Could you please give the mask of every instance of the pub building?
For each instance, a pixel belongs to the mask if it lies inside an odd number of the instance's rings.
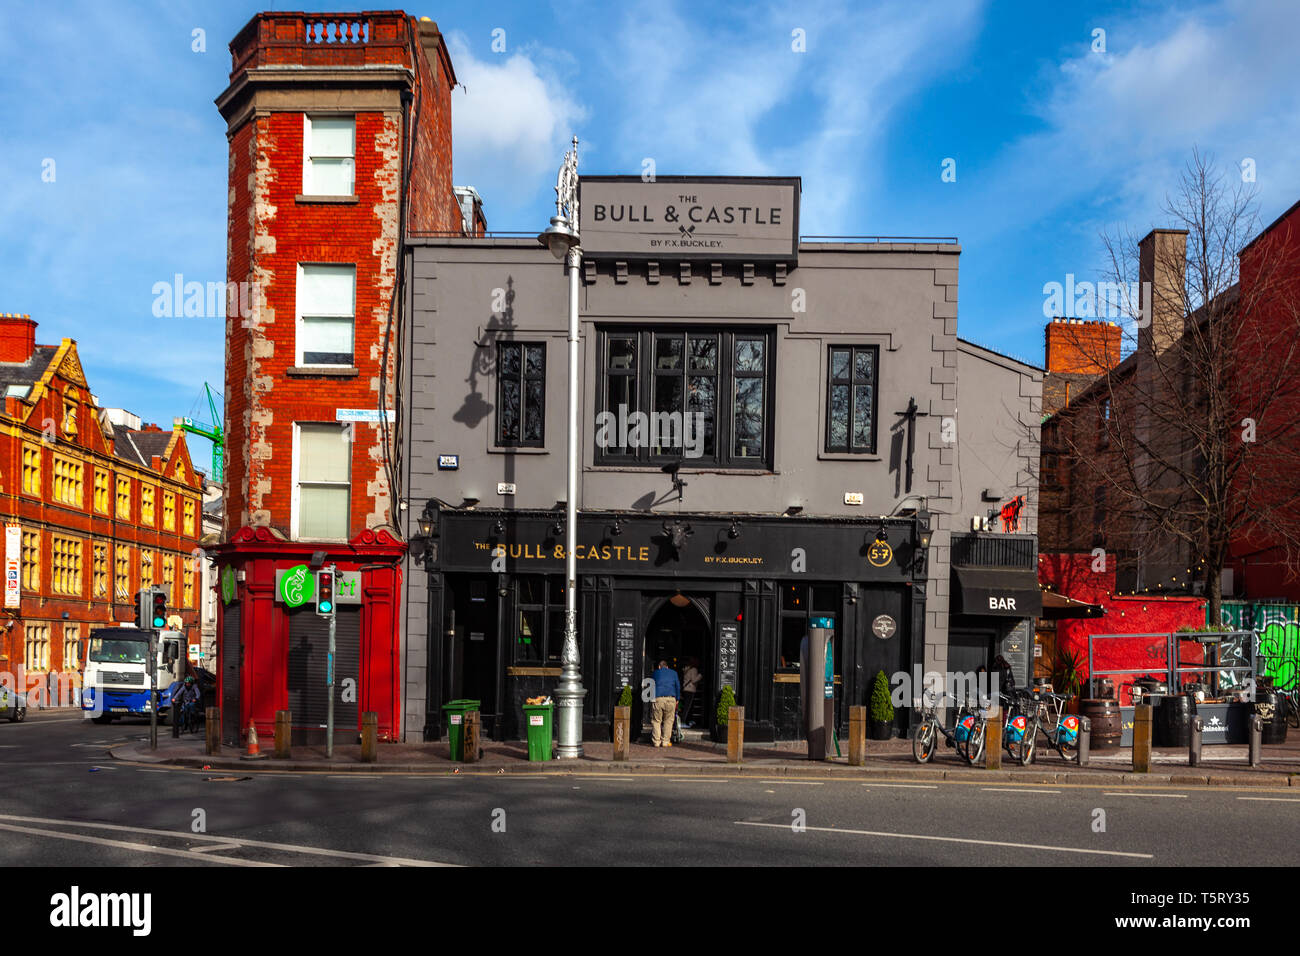
[[[799,648],[813,617],[833,620],[837,718],[843,736],[851,704],[867,704],[874,675],[949,670],[949,614],[961,611],[961,660],[991,661],[1014,630],[1032,639],[1033,595],[951,608],[950,597],[978,584],[1004,598],[1027,548],[1033,574],[1039,371],[957,339],[957,242],[951,239],[799,240],[799,178],[581,177],[578,625],[586,740],[606,740],[622,686],[633,687],[634,727],[649,719],[639,690],[659,660],[697,667],[703,678],[684,721],[710,729],[721,687],[729,684],[746,712],[747,740],[799,738]],[[554,691],[559,679],[564,620],[568,280],[565,266],[534,238],[410,236],[402,395],[405,531],[409,546],[403,674],[404,740],[437,740],[447,731],[443,704],[462,697],[479,701],[485,735],[506,741],[524,736],[523,700]],[[954,530],[958,540],[1006,539],[961,552],[980,582],[952,579]],[[970,374],[973,421],[959,414],[959,371]],[[1014,504],[1018,522],[985,531],[989,513]],[[916,719],[911,706],[897,709],[895,730],[902,735]]]

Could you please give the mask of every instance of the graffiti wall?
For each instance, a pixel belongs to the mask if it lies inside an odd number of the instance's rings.
[[[1275,685],[1288,689],[1295,686],[1300,675],[1300,605],[1288,604],[1258,604],[1245,602],[1223,601],[1220,625],[1230,629],[1258,630],[1260,635],[1259,653],[1264,659],[1264,675],[1272,680]]]

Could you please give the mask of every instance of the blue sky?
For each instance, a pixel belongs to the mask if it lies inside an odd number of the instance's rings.
[[[1300,7],[1294,0],[1211,0],[1177,3],[1057,3],[969,0],[768,4],[571,2],[447,3],[405,9],[436,20],[448,39],[461,87],[453,95],[455,182],[477,186],[492,230],[540,230],[552,211],[554,172],[571,134],[581,138],[581,172],[639,174],[647,157],[661,174],[801,175],[804,179],[801,229],[805,234],[955,236],[962,242],[959,327],[961,336],[1041,364],[1044,283],[1098,277],[1104,265],[1099,232],[1121,226],[1139,235],[1168,221],[1161,208],[1195,146],[1233,174],[1244,159],[1253,159],[1262,225],[1300,199],[1300,86],[1294,78]],[[228,83],[228,42],[263,3],[5,3],[3,8],[0,167],[0,311],[32,314],[41,343],[76,338],[91,386],[105,405],[125,406],[158,423],[197,412],[204,381],[222,385],[222,324],[219,318],[155,318],[153,285],[181,273],[187,280],[224,281],[227,159],[224,124],[212,102]],[[362,5],[325,2],[311,10],[355,10]],[[956,181],[941,180],[945,159],[955,160]],[[196,464],[206,461],[206,442],[194,441]],[[492,49],[495,30],[504,31],[504,52]],[[205,50],[195,52],[194,30],[203,30]],[[1093,51],[1100,28],[1106,51]]]

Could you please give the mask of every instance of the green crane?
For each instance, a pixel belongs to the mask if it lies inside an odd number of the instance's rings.
[[[212,445],[211,479],[220,485],[224,480],[224,433],[220,423],[222,419],[216,409],[212,391],[209,385],[205,381],[205,390],[214,424],[206,424],[187,417],[178,420],[183,430],[209,439]]]

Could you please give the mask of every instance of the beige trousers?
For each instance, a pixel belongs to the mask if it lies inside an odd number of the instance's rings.
[[[652,739],[654,746],[658,747],[665,743],[671,742],[671,738],[677,701],[673,696],[662,696],[655,699],[652,705],[651,720]]]

